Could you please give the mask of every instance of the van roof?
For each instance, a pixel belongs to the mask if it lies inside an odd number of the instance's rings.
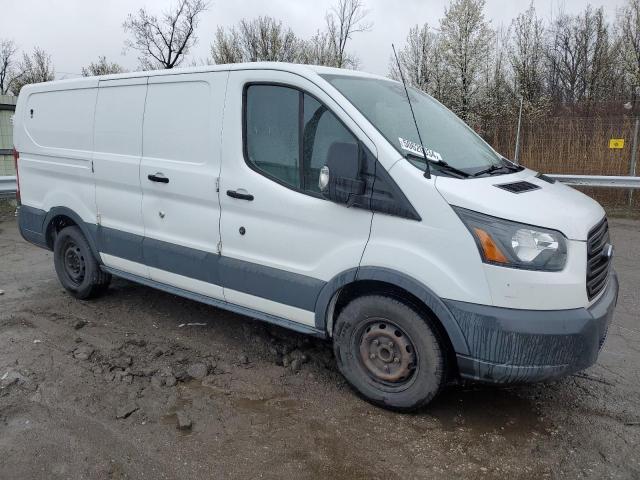
[[[53,87],[57,89],[80,88],[91,88],[98,81],[155,76],[210,72],[260,69],[261,70],[277,70],[299,74],[305,77],[315,74],[335,74],[367,78],[389,79],[382,76],[360,71],[313,65],[278,62],[253,62],[249,63],[243,63],[199,66],[193,67],[133,72],[59,80],[44,83],[28,85],[25,87],[30,89],[34,86],[48,87],[43,90],[47,90]]]

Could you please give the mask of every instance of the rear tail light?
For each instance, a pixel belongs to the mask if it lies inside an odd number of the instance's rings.
[[[21,202],[20,193],[20,187],[19,178],[18,167],[19,153],[14,147],[13,154],[15,167],[16,175],[16,200],[18,204],[19,206]]]

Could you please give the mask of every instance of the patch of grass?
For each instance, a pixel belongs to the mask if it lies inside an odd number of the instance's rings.
[[[16,209],[16,201],[12,199],[0,199],[0,219],[10,218],[10,217],[14,216]]]

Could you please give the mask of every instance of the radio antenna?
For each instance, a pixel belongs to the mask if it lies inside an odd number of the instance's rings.
[[[406,96],[408,101],[420,144],[424,158],[425,164],[424,177],[430,179],[431,177],[429,162],[426,154],[426,150],[424,146],[418,125],[412,105],[409,94],[406,84],[401,66],[398,58],[394,44],[392,42],[392,47],[394,55],[400,76],[402,81]]]

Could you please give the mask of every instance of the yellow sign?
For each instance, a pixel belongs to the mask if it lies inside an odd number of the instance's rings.
[[[609,149],[623,149],[624,147],[624,139],[619,139],[613,138],[609,140]]]

